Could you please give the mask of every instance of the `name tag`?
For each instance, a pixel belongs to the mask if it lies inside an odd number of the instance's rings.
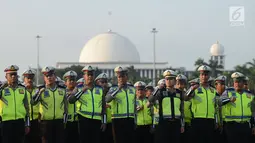
[[[19,89],[19,92],[20,94],[24,94],[24,90],[23,89]]]
[[[60,96],[63,96],[64,94],[62,90],[58,90]]]

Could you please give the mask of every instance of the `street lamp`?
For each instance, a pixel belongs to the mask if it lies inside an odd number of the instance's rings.
[[[156,86],[156,70],[155,66],[156,62],[155,63],[156,55],[155,53],[156,53],[155,49],[156,43],[156,33],[159,32],[155,29],[157,28],[152,28],[152,31],[151,31],[153,34],[153,86]]]
[[[38,35],[36,36],[37,42],[37,70],[36,74],[37,72],[36,79],[36,83],[38,86],[39,82],[39,48],[40,44],[39,46],[40,42],[39,44],[40,38],[42,38],[42,37]]]

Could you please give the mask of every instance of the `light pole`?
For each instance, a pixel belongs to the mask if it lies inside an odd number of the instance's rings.
[[[156,59],[156,54],[154,53],[156,53],[155,49],[156,43],[156,33],[159,32],[155,29],[157,28],[152,28],[152,31],[151,31],[153,34],[153,86],[156,86],[156,66],[155,68],[156,61],[155,63]]]
[[[39,82],[39,45],[40,47],[39,43],[40,45],[39,41],[40,43],[40,38],[42,38],[42,37],[38,35],[36,36],[37,42],[37,70],[36,75],[37,73],[36,78],[36,83],[38,86]]]

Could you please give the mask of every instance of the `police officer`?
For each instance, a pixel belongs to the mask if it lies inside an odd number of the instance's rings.
[[[95,86],[94,83],[94,71],[95,71],[92,66],[88,65],[82,69],[84,76],[85,82],[83,86],[79,87],[78,88],[78,92],[77,92],[72,96],[68,99],[70,103],[75,103],[77,100],[77,111],[79,123],[79,127],[80,139],[81,143],[85,143],[89,142],[98,143],[100,142],[100,136],[101,130],[105,131],[106,125],[105,105],[104,96],[104,92],[102,87],[100,86]]]
[[[35,105],[34,106],[30,104],[32,97],[35,93],[36,91],[36,87],[34,84],[35,71],[31,69],[27,69],[29,70],[25,70],[22,75],[25,87],[26,87],[26,92],[29,105],[30,119],[31,126],[30,127],[30,132],[25,137],[25,142],[28,143],[37,143],[41,142],[40,133],[39,125],[38,121],[39,113],[39,103]]]
[[[246,75],[245,77],[244,82],[244,89],[249,91],[249,79]]]
[[[107,103],[106,104],[106,109],[107,125],[106,130],[103,132],[101,132],[101,143],[112,143],[114,142],[113,137],[112,125],[111,114],[111,105]],[[105,96],[107,92],[108,92],[110,88],[108,82],[108,76],[106,73],[102,73],[98,75],[95,79],[96,85],[101,86],[104,90],[104,94]]]
[[[78,143],[80,142],[79,138],[78,125],[78,118],[76,112],[76,104],[72,104],[68,103],[67,105],[68,111],[68,119],[65,130],[65,139],[67,143],[71,142],[74,143]],[[74,71],[71,70],[67,72],[63,75],[63,79],[65,82],[66,90],[66,94],[67,98],[69,98],[75,90],[76,84],[77,73]]]
[[[228,143],[232,143],[249,142],[251,136],[252,130],[253,132],[254,134],[254,127],[251,129],[250,125],[250,121],[253,121],[252,126],[254,126],[254,121],[254,117],[252,117],[251,107],[253,101],[253,95],[245,90],[244,89],[244,83],[245,77],[242,73],[238,72],[234,72],[231,76],[231,77],[234,81],[234,86],[233,88],[229,88],[227,89],[228,93],[228,97],[230,98],[230,102],[226,105],[227,107],[225,111],[225,126]]]
[[[3,83],[3,84],[0,89],[0,107],[1,111],[0,111],[2,119],[2,142],[5,143],[23,143],[24,141],[24,135],[28,133],[29,131],[29,107],[26,92],[26,90],[24,86],[18,84],[18,77],[17,72],[19,69],[19,67],[15,65],[11,65],[4,70],[5,73],[6,71],[6,78],[7,82]]]
[[[185,127],[185,132],[181,134],[181,142],[184,143],[188,142],[190,139],[190,135],[189,137],[191,125],[192,114],[191,111],[191,101],[184,101],[184,113],[185,117],[184,115]],[[187,77],[185,75],[179,74],[176,77],[176,83],[175,87],[183,92],[186,92],[187,81]]]
[[[147,84],[149,85],[146,85],[145,90],[146,98],[147,98],[151,95],[154,90],[154,88],[151,84]]]
[[[42,71],[45,84],[37,87],[39,88],[31,100],[31,104],[36,105],[39,101],[40,111],[39,109],[40,116],[39,121],[40,119],[40,127],[42,139],[42,143],[64,143],[65,141],[63,135],[64,137],[64,123],[66,122],[67,112],[67,107],[66,96],[65,87],[56,84],[56,80],[55,69],[54,67],[47,66],[43,68],[42,67]]]
[[[164,71],[163,76],[165,77],[165,81],[166,87],[161,89],[160,90],[149,97],[149,101],[153,103],[157,100],[159,104],[159,121],[158,128],[156,128],[155,137],[155,142],[163,143],[167,143],[171,142],[175,143],[179,143],[180,137],[180,133],[184,133],[184,101],[183,92],[178,89],[174,88],[177,74],[173,71],[171,70],[168,70]]]
[[[224,105],[228,102],[228,97],[226,89],[226,77],[224,76],[218,76],[214,81],[216,91],[216,95],[214,100],[215,112],[215,123],[216,127],[215,136],[215,141],[219,143],[224,143],[228,140],[226,140],[226,136],[224,130],[223,131],[224,109],[225,108]]]
[[[134,122],[135,104],[135,89],[132,85],[127,85],[128,76],[127,69],[119,66],[114,69],[115,74],[116,72],[118,82],[118,86],[112,86],[106,96],[106,102],[110,103],[111,104],[112,116],[112,120],[113,128],[115,132],[115,139],[116,143],[133,143],[134,141],[134,130],[135,126]]]
[[[193,133],[193,142],[201,143],[205,143],[205,142],[209,143],[213,142],[214,136],[215,127],[214,118],[214,113],[215,113],[213,100],[215,97],[215,93],[216,93],[214,88],[210,86],[208,80],[209,80],[211,68],[209,66],[203,65],[198,68],[198,70],[200,73],[200,85],[196,85],[192,86],[191,87],[187,92],[187,95],[191,98],[192,106],[192,110],[193,116],[191,132]]]
[[[153,143],[153,136],[150,131],[152,126],[152,108],[146,106],[148,100],[146,97],[145,92],[145,88],[146,84],[145,83],[141,81],[137,81],[134,85],[136,89],[136,123],[135,138],[135,142],[138,143]]]

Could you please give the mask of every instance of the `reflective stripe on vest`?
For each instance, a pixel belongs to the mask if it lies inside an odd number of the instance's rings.
[[[16,120],[19,119],[25,119],[26,113],[27,113],[24,104],[25,97],[26,92],[25,88],[21,87],[19,87],[14,90],[11,88],[8,87],[2,90],[2,98],[0,101],[1,102],[0,105],[1,112],[0,112],[2,117],[2,121]]]
[[[195,90],[195,95],[193,99],[192,100],[192,112],[194,116],[194,118],[205,118],[214,119],[214,105],[213,100],[215,96],[216,92],[215,89],[214,89],[210,87],[206,89],[200,86],[199,88]]]
[[[128,89],[126,91],[123,89],[120,90],[117,94],[114,100],[111,101],[111,104],[112,118],[123,118],[132,117],[133,119],[134,115],[135,97],[135,88],[130,86],[128,86]]]
[[[46,90],[42,93],[41,98],[40,107],[39,111],[41,115],[41,120],[50,120],[59,119],[63,119],[64,109],[64,103],[65,89],[61,88],[57,88],[53,91],[52,91],[49,89],[44,89]]]
[[[34,120],[38,119],[39,115],[39,102],[35,105],[31,105],[30,102],[32,97],[35,93],[36,89],[33,89],[31,93],[28,91],[27,92],[27,97],[29,105],[30,120]]]
[[[252,101],[253,100],[251,95],[250,94],[245,92],[241,95],[237,92],[233,91],[229,92],[228,93],[229,97],[234,96],[236,96],[236,101],[233,103],[228,103],[225,109],[225,120],[226,122],[231,121],[241,122],[245,121],[249,122],[250,119],[252,115],[250,104]]]
[[[102,119],[101,115],[102,109],[102,101],[103,91],[101,87],[94,87],[92,91],[90,90],[85,91],[78,101],[77,106],[77,113],[84,117],[92,119],[100,120]],[[79,88],[79,90],[82,90],[83,86],[82,88]]]
[[[144,100],[138,100],[137,98],[136,105],[136,106],[140,106],[141,108],[143,105],[143,109],[139,111],[137,111],[137,125],[151,125],[152,123],[152,119],[151,114],[152,116],[151,109],[152,108],[148,108],[146,104],[148,100],[145,97]]]

